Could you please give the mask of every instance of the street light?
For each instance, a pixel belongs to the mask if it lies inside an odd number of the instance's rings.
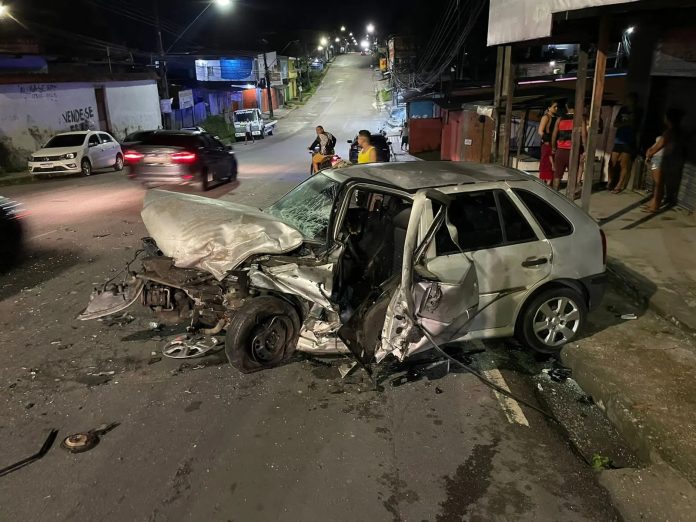
[[[2,17],[8,14],[8,11],[7,6],[0,4],[0,17]]]
[[[365,49],[369,48],[370,45],[368,41],[367,40],[363,40],[362,42],[361,40],[361,47]]]
[[[375,31],[375,26],[371,23],[367,25],[367,32],[371,34],[372,33]]]
[[[633,26],[629,26],[625,31],[625,33],[629,35],[633,33],[635,31],[635,27]]]
[[[321,45],[317,47],[317,51],[322,51],[324,50],[323,45],[322,47]]]
[[[343,32],[345,32],[346,29],[345,26],[341,26],[340,30]]]
[[[353,37],[353,33],[351,31],[349,34],[350,37]]]
[[[210,7],[214,4],[221,8],[227,8],[231,6],[232,2],[231,0],[210,0],[207,4],[203,9],[193,20],[178,36],[174,42],[170,45],[166,52],[169,53],[172,49],[178,42],[198,20]]]
[[[321,45],[324,46],[328,45],[328,39],[325,37],[321,37],[320,42]]]
[[[340,42],[340,38],[338,37],[336,37],[335,40],[336,43]]]

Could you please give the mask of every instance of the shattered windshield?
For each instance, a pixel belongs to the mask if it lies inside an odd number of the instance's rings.
[[[265,211],[299,230],[304,237],[308,240],[325,242],[327,234],[332,208],[340,187],[339,183],[322,174],[317,174],[298,186]]]

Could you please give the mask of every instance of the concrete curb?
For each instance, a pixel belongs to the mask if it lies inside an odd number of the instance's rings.
[[[689,334],[696,334],[696,314],[685,302],[684,298],[680,296],[677,292],[665,287],[656,286],[642,278],[618,259],[609,257],[607,268],[610,278],[618,282],[618,288],[624,291],[628,290],[632,295],[647,304],[649,308],[657,314]]]
[[[602,472],[600,482],[610,492],[614,504],[626,522],[650,520],[691,520],[692,507],[696,505],[696,492],[695,483],[696,456],[681,451],[673,445],[665,444],[662,427],[648,416],[638,418],[632,414],[634,405],[625,396],[619,384],[612,382],[612,369],[586,359],[583,352],[571,349],[561,352],[562,362],[573,370],[573,377],[583,390],[592,396],[621,435],[642,460],[652,464],[644,469],[627,468]],[[627,480],[640,485],[645,474],[650,474],[653,487],[651,494],[646,488],[626,487]],[[655,518],[643,518],[648,513],[653,515],[662,514]],[[666,462],[663,458],[670,458],[671,462]],[[664,518],[669,513],[672,517]],[[672,487],[676,483],[679,487]]]

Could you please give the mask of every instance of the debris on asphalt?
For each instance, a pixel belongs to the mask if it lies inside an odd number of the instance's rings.
[[[117,427],[119,423],[103,424],[96,429],[85,432],[76,433],[68,436],[61,443],[62,448],[71,453],[80,453],[88,451],[94,448],[100,441],[100,437]]]
[[[619,317],[623,320],[637,320],[638,318],[636,314],[632,313],[626,313],[628,314],[623,314]]]
[[[151,321],[153,322],[149,322],[148,327],[150,330],[157,331],[161,330],[163,326],[159,323],[155,321]]]
[[[57,437],[58,431],[57,429],[52,429],[49,433],[42,446],[38,452],[13,464],[0,469],[0,477],[6,475],[40,459],[47,454],[47,453],[53,445]]]
[[[106,323],[108,327],[117,326],[122,327],[134,321],[135,317],[128,313],[124,313],[116,316],[107,317],[102,320]]]
[[[221,348],[221,340],[215,337],[208,337],[196,335],[184,335],[176,338],[165,345],[162,351],[163,355],[170,358],[179,359],[198,358],[206,355]]]
[[[91,237],[96,238],[103,238],[107,237],[111,235],[110,233],[105,233],[107,234],[95,234]]]
[[[435,393],[438,394],[442,394],[443,392],[443,390],[441,388],[437,387],[435,389]]]
[[[542,373],[546,373],[553,381],[561,383],[566,381],[572,374],[572,369],[568,368],[558,365],[554,366],[556,367],[550,369],[546,368],[542,370]]]
[[[348,363],[340,365],[338,369],[341,376],[341,378],[345,378],[355,372],[355,371],[359,366],[357,362],[353,362],[352,364],[348,364]]]
[[[579,397],[578,396],[577,401],[578,403],[590,406],[595,405],[595,401],[591,395],[583,395]]]

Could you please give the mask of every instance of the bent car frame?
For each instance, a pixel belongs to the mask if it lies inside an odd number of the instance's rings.
[[[152,190],[146,197],[142,218],[152,238],[145,238],[141,270],[126,272],[123,281],[97,290],[80,318],[86,320],[117,313],[138,301],[164,319],[187,323],[206,336],[226,332],[225,349],[230,362],[243,373],[277,366],[298,350],[315,354],[352,353],[362,365],[376,363],[391,355],[400,360],[438,345],[478,338],[515,337],[537,351],[553,353],[580,334],[590,309],[599,305],[605,287],[605,240],[596,222],[577,206],[524,173],[499,166],[448,162],[414,162],[410,163],[364,165],[324,171],[306,180],[266,210],[182,194]]]

